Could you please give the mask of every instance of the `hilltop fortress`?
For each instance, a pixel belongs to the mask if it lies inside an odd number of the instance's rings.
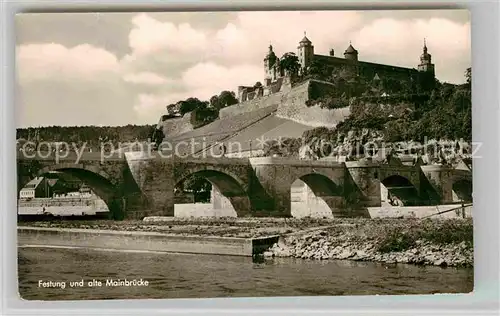
[[[417,69],[360,61],[358,51],[350,44],[344,52],[344,58],[336,57],[333,49],[330,50],[329,55],[325,55],[315,54],[312,42],[304,35],[303,39],[298,44],[296,57],[297,56],[300,64],[299,75],[307,74],[313,64],[318,68],[322,68],[330,72],[344,70],[349,71],[355,76],[361,77],[367,81],[389,78],[411,82],[415,82],[425,79],[434,79],[435,75],[435,67],[432,61],[425,42]],[[269,50],[264,59],[264,85],[246,86],[238,86],[238,98],[240,103],[259,97],[265,96],[290,88],[290,74],[280,66],[280,60],[273,50],[272,45],[270,45]]]
[[[305,130],[323,126],[332,128],[349,116],[351,112],[350,106],[331,109],[311,105],[311,100],[316,100],[322,96],[329,95],[336,93],[335,85],[329,82],[315,79],[306,79],[311,68],[321,69],[328,73],[346,71],[366,82],[388,79],[394,79],[412,84],[422,80],[435,81],[435,68],[425,42],[423,48],[417,68],[406,68],[397,66],[361,61],[358,52],[351,43],[344,52],[344,58],[336,57],[332,48],[328,55],[315,54],[313,43],[304,35],[298,45],[296,55],[299,62],[298,76],[305,79],[293,81],[291,74],[280,66],[280,61],[270,44],[269,50],[263,60],[264,72],[264,84],[259,82],[253,86],[239,86],[237,96],[239,103],[221,109],[219,113],[219,119],[194,131],[191,122],[191,113],[187,113],[183,116],[171,118],[166,116],[161,118],[158,127],[168,139],[186,139],[193,136],[223,134],[234,126],[238,126],[232,138],[227,135],[226,139],[238,138],[238,140],[246,142],[261,136],[270,139],[280,137],[300,137]]]

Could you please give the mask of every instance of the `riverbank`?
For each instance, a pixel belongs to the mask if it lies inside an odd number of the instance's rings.
[[[321,260],[332,259],[381,262],[388,263],[406,263],[422,265],[473,267],[473,225],[471,219],[461,220],[427,220],[378,220],[366,221],[348,225],[337,225],[321,230],[310,233],[301,233],[284,236],[268,250],[264,253],[264,257],[290,257]]]
[[[46,228],[89,229],[97,230],[150,232],[181,236],[202,236],[225,237],[248,238],[256,238],[277,235],[283,235],[300,232],[310,229],[317,229],[339,224],[352,223],[357,221],[357,219],[318,219],[310,218],[298,219],[292,218],[288,219],[282,218],[236,218],[232,217],[222,218],[213,218],[209,217],[195,218],[160,217],[150,217],[142,221],[138,220],[112,221],[114,220],[67,220],[33,221],[19,222],[19,226]]]
[[[267,257],[288,257],[323,260],[332,259],[343,259],[359,261],[369,261],[391,263],[406,263],[443,266],[460,266],[469,267],[473,265],[473,226],[472,219],[340,219],[320,219],[304,218],[300,219],[266,218],[151,218],[147,221],[109,221],[105,220],[85,221],[26,222],[19,225],[30,227],[97,230],[159,233],[170,236],[230,237],[235,238],[259,238],[280,235],[279,241],[263,254]]]

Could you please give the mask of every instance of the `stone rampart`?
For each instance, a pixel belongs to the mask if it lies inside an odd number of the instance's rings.
[[[283,93],[279,92],[266,96],[259,97],[240,103],[221,109],[219,113],[219,118],[222,119],[229,118],[236,115],[255,111],[261,109],[274,106],[274,107],[278,107],[280,103],[281,105]]]
[[[191,112],[190,112],[185,114],[185,115],[181,117],[167,118],[163,121],[161,117],[157,127],[162,130],[165,136],[169,136],[176,135],[187,132],[192,131],[194,128],[191,122]]]
[[[315,127],[324,126],[331,127],[335,126],[349,116],[351,112],[349,107],[334,109],[325,109],[318,106],[312,106],[308,107],[306,103],[313,96],[317,97],[323,95],[332,93],[335,89],[330,83],[316,80],[308,80],[289,89],[284,88],[280,91],[272,94],[259,97],[222,109],[219,114],[220,119],[228,118],[235,115],[250,112],[269,107],[277,107],[277,116],[295,121],[299,123]]]
[[[308,107],[305,103],[313,96],[318,97],[322,95],[333,93],[333,87],[330,83],[314,80],[309,80],[294,87],[290,92],[285,94],[277,111],[277,116],[295,121],[299,123],[316,127],[324,126],[329,127],[334,127],[340,122],[344,120],[350,115],[350,111],[349,107],[334,109],[328,109],[322,108],[317,105]]]

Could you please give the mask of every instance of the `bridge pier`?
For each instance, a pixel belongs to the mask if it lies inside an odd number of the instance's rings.
[[[381,206],[381,196],[379,174],[379,166],[369,161],[350,161],[345,163],[347,169],[345,183],[347,184],[345,188],[344,194],[348,205],[353,205],[360,208],[373,207],[377,207]]]
[[[256,178],[265,194],[271,198],[268,202],[265,209],[255,211],[256,214],[264,212],[267,216],[278,217],[291,217],[291,185],[294,180],[293,173],[289,167],[290,166],[269,163],[273,159],[263,159],[253,158],[251,161]]]
[[[164,158],[157,156],[153,157],[143,156],[140,153],[136,155],[131,154],[126,156],[126,161],[129,173],[126,178],[130,179],[125,191],[129,192],[127,195],[129,205],[126,211],[135,214],[127,215],[127,217],[142,218],[148,216],[174,216],[174,205],[175,205],[173,172],[174,168],[173,160]]]
[[[276,188],[279,189],[274,192],[274,209],[270,212],[274,215],[272,216],[281,217],[290,217],[292,216],[291,211],[291,188],[289,187],[287,188]]]
[[[449,167],[438,165],[427,165],[425,166],[421,166],[421,170],[429,182],[432,187],[436,192],[440,199],[439,203],[444,204],[453,203],[453,170]]]

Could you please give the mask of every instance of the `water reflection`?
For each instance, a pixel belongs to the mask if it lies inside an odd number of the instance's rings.
[[[20,292],[24,299],[66,300],[73,299],[176,298],[268,296],[334,295],[458,293],[469,292],[473,289],[473,269],[465,269],[416,266],[410,265],[347,261],[322,261],[287,258],[266,259],[261,256],[252,258],[227,256],[99,251],[82,249],[19,248],[19,270]],[[38,280],[60,280],[71,281],[90,280],[94,278],[104,282],[109,278],[149,280],[149,287],[90,287],[58,289],[38,287]]]

